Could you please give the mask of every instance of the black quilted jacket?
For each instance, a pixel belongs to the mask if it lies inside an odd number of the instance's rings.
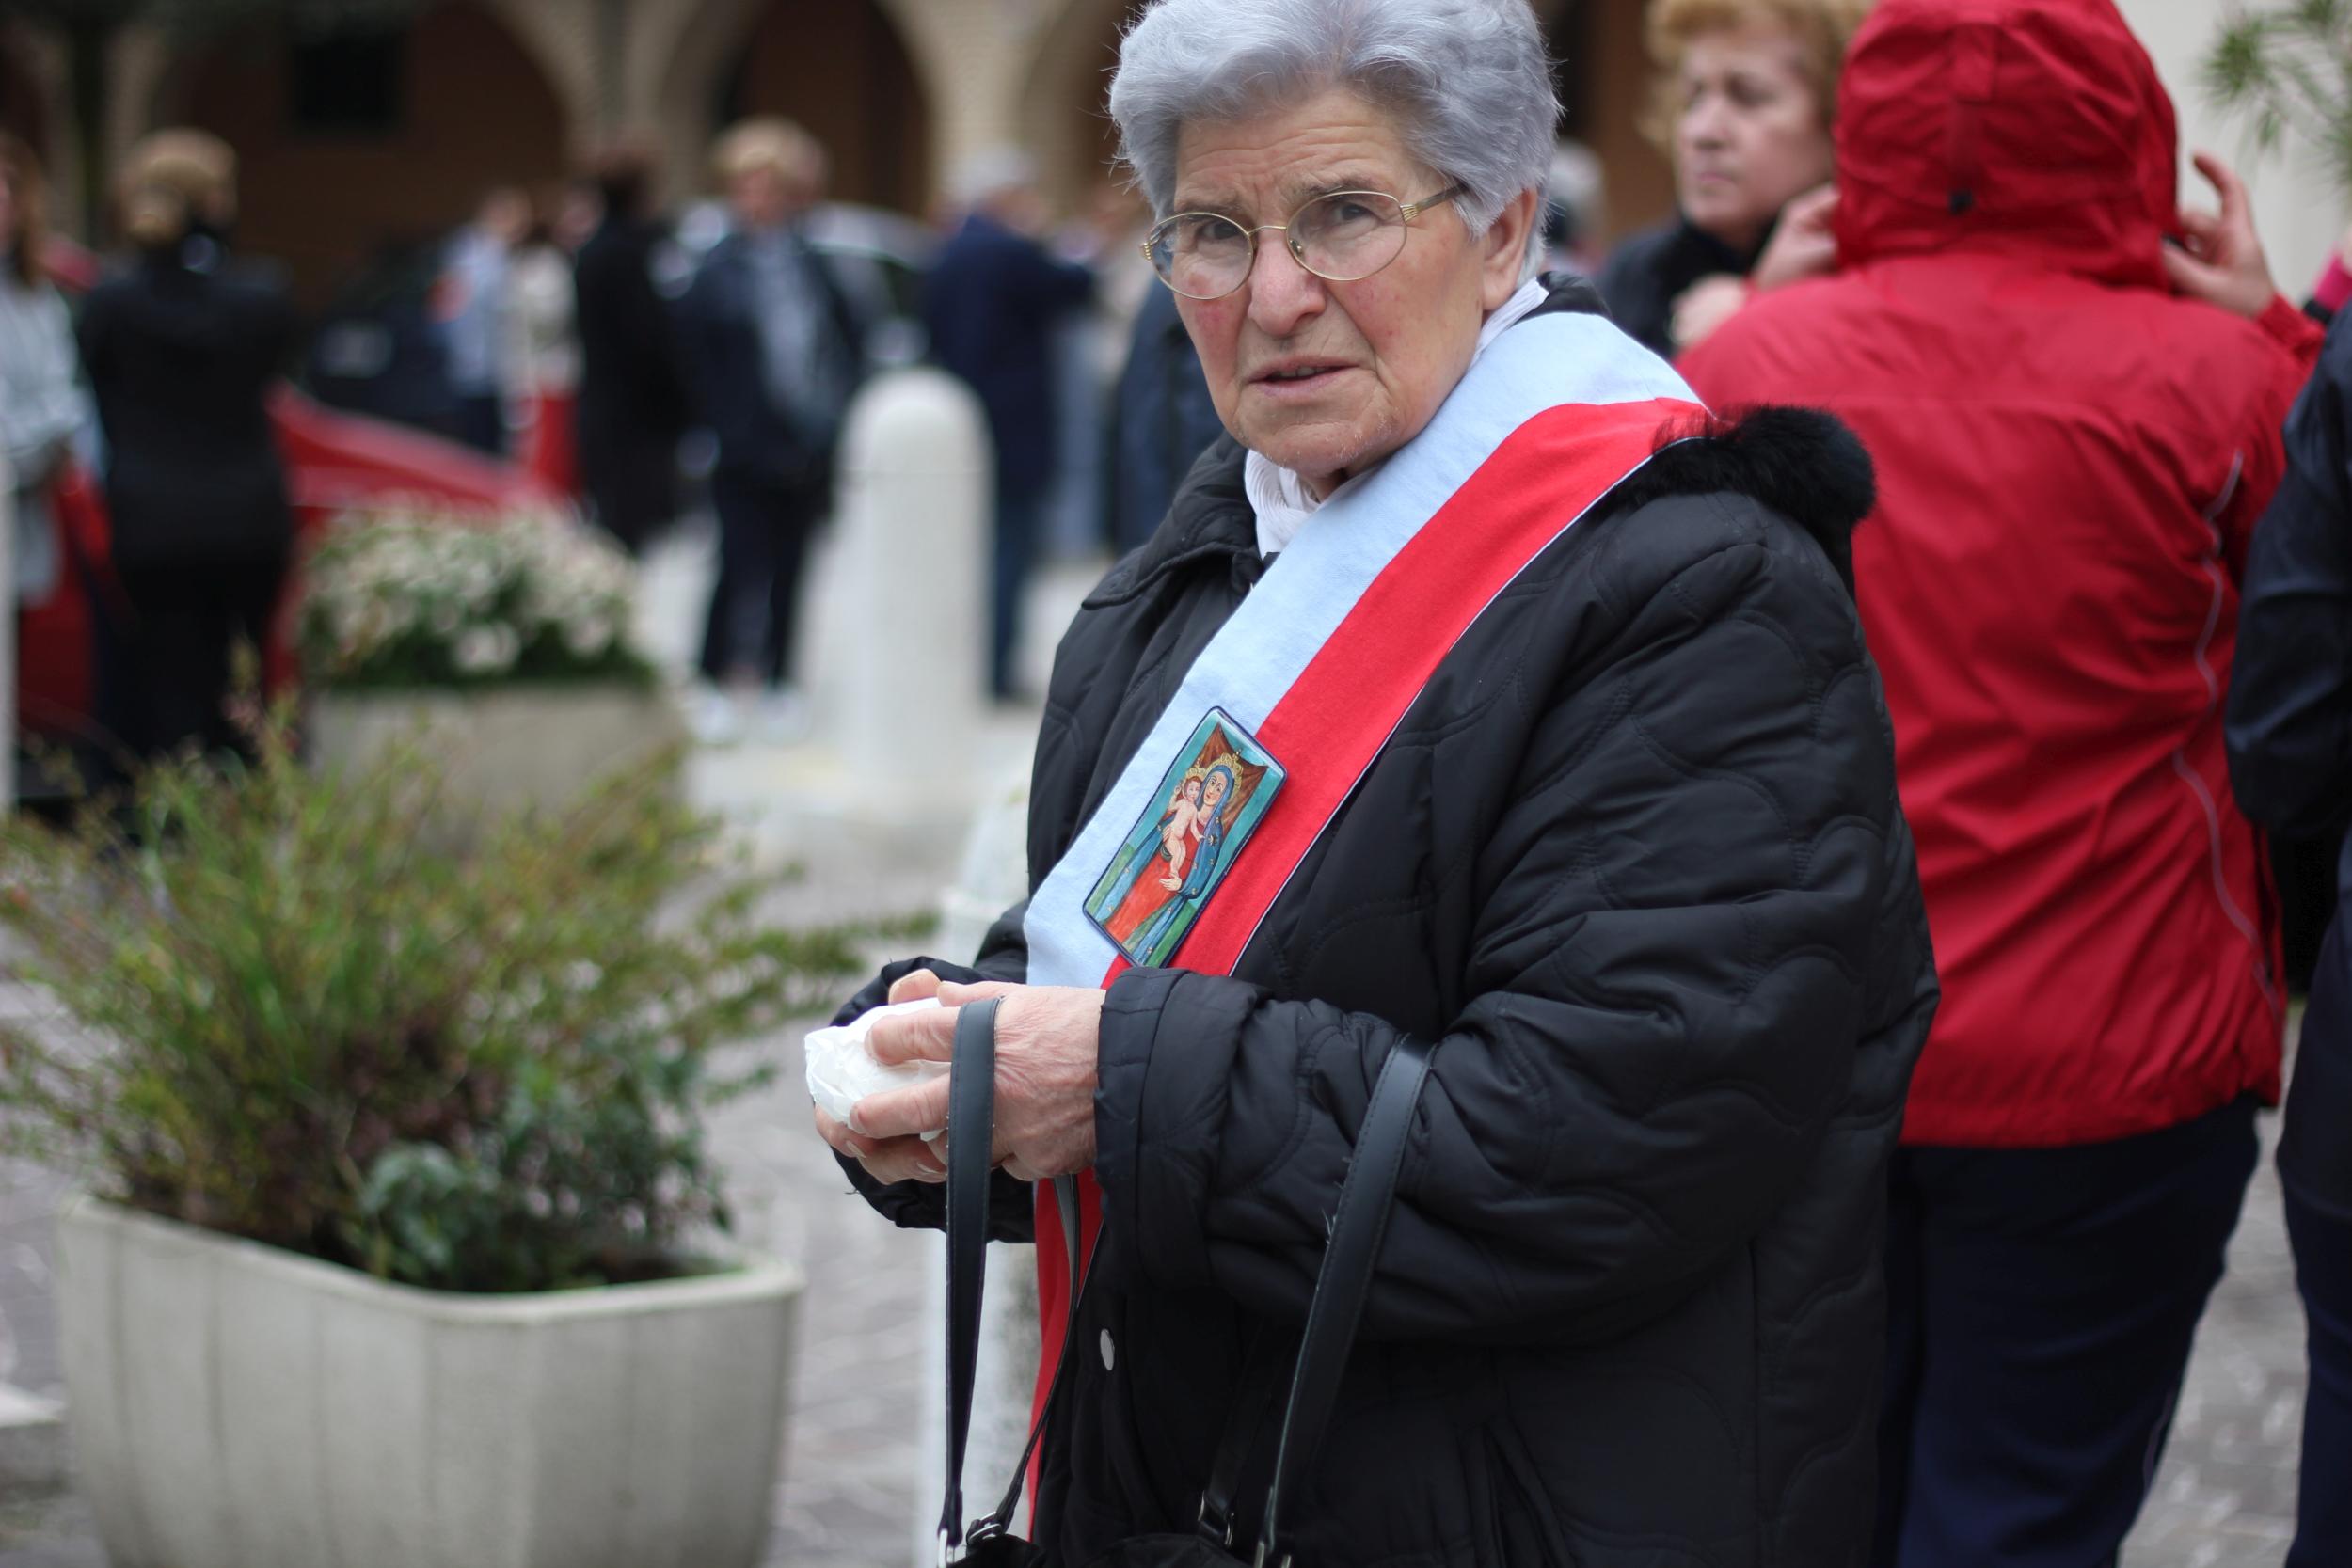
[[[1106,1227],[1073,1344],[1074,1398],[1045,1445],[1041,1540],[1075,1566],[1124,1533],[1190,1527],[1248,1337],[1302,1320],[1330,1213],[1378,1065],[1401,1032],[1441,1040],[1332,1436],[1299,1521],[1301,1567],[1446,1564],[1450,1568],[1835,1568],[1862,1561],[1872,1510],[1883,1173],[1936,994],[1910,840],[1894,788],[1890,727],[1841,572],[1847,531],[1870,504],[1867,457],[1827,417],[1776,410],[1673,448],[1542,556],[1456,646],[1228,977],[1145,969],[1118,979],[1104,1008],[1096,1125]],[[1099,586],[1061,644],[1037,756],[1029,842],[1033,885],[1052,865],[1162,709],[1184,671],[1260,575],[1236,447],[1206,453],[1158,534]],[[903,1225],[938,1225],[938,1188],[860,1186]],[[990,937],[978,971],[1020,979],[1019,910]],[[1026,1192],[1002,1177],[1006,1232],[1025,1227]]]

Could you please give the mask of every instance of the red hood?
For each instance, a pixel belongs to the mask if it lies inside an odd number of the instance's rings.
[[[2109,0],[1882,0],[1854,40],[1842,78],[1837,126],[1838,241],[1845,263],[1949,250],[2021,255],[2076,275],[2112,282],[2164,286],[2160,244],[2176,220],[2176,131],[2173,108],[2146,53]]]

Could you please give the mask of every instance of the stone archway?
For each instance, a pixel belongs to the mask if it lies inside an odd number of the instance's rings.
[[[703,156],[710,140],[726,121],[748,115],[781,115],[804,124],[830,150],[834,198],[917,213],[926,209],[934,181],[931,98],[908,40],[888,9],[871,0],[811,6],[789,0],[704,0],[664,38],[641,33],[636,40],[638,58],[655,63],[632,71],[630,102],[650,104],[662,133],[675,195],[704,184]]]
[[[785,2],[770,6],[746,37],[739,62],[717,82],[717,120],[723,122],[753,115],[783,115],[803,123],[829,150],[832,166],[831,195],[840,199],[921,213],[931,184],[930,108],[908,51],[889,15],[866,0],[813,8]]]
[[[185,122],[219,135],[240,153],[240,245],[288,265],[299,297],[314,306],[379,246],[428,237],[464,220],[492,184],[545,188],[561,179],[568,166],[569,119],[558,90],[524,45],[498,16],[473,0],[443,0],[401,29],[373,38],[340,39],[329,51],[298,44],[280,25],[260,24],[227,35],[173,61],[152,100],[152,123]]]
[[[1116,175],[1117,133],[1104,103],[1123,29],[1142,7],[1142,0],[1068,0],[1041,40],[1030,67],[1020,107],[1022,141],[1039,159],[1042,185],[1047,196],[1065,211],[1077,210]]]

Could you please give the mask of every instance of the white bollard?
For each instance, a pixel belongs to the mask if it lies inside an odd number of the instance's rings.
[[[866,385],[850,409],[842,448],[840,592],[846,599],[828,619],[846,643],[830,662],[847,761],[854,776],[882,798],[931,799],[970,785],[986,700],[991,465],[982,405],[962,383],[938,370],[917,367],[886,372]]]

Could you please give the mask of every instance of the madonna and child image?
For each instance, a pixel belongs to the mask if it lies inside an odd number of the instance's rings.
[[[1283,780],[1283,768],[1221,709],[1212,709],[1200,722],[1085,902],[1086,913],[1131,963],[1142,968],[1162,965],[1174,953],[1234,858],[1272,803]]]

